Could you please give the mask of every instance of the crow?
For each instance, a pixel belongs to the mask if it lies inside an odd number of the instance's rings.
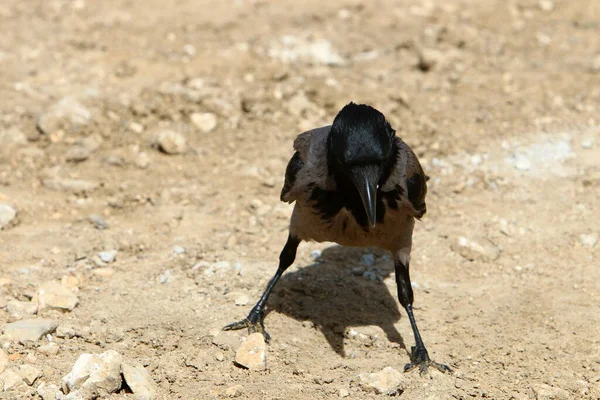
[[[420,219],[426,212],[427,178],[414,152],[400,139],[383,114],[371,106],[349,102],[335,117],[332,125],[314,129],[298,135],[294,142],[295,152],[287,166],[281,196],[282,201],[295,204],[291,218],[288,239],[280,255],[278,269],[259,300],[244,320],[227,325],[224,330],[248,328],[250,332],[261,332],[268,342],[270,338],[264,327],[264,308],[270,293],[286,269],[294,262],[298,245],[302,241],[333,242],[350,247],[375,247],[390,251],[393,255],[398,297],[408,316],[416,341],[410,353],[411,362],[404,367],[405,372],[418,366],[422,374],[431,366],[443,372],[450,372],[450,367],[431,361],[418,329],[413,312],[413,293],[409,273],[409,265],[415,219]]]

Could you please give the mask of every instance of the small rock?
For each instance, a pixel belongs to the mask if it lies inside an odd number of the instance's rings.
[[[225,358],[223,353],[221,352],[219,352],[215,355],[215,359],[220,362],[224,361]]]
[[[228,397],[233,398],[235,398],[241,396],[243,392],[243,386],[241,385],[236,385],[226,389],[225,393]]]
[[[310,64],[337,65],[341,65],[345,64],[345,60],[333,47],[332,43],[325,39],[319,39],[312,41],[299,37],[288,35],[281,37],[280,42],[273,45],[269,50],[269,56],[280,60],[285,63],[295,63],[300,62]]]
[[[103,263],[113,263],[116,259],[118,252],[117,250],[111,250],[107,251],[99,252],[97,255]]]
[[[43,400],[55,400],[58,398],[59,392],[60,389],[56,385],[52,384],[41,383],[38,387],[37,389],[37,393],[42,399]]]
[[[377,268],[375,267],[367,270],[362,274],[363,277],[368,279],[372,281],[383,281],[384,279],[383,273]]]
[[[196,53],[196,49],[193,45],[189,44],[186,44],[183,46],[183,50],[185,54],[191,57],[193,57]]]
[[[101,215],[96,214],[92,214],[88,216],[88,221],[93,224],[93,226],[97,229],[102,230],[107,229],[110,227],[109,225],[104,219]]]
[[[13,207],[7,204],[0,204],[0,230],[4,229],[4,228],[9,226],[9,225],[15,218],[17,214],[17,210]]]
[[[96,268],[92,270],[92,273],[97,276],[99,276],[105,278],[109,278],[113,276],[115,271],[113,270],[115,269],[102,267],[100,268]]]
[[[356,266],[358,267],[354,267],[351,269],[351,273],[356,276],[363,276],[363,275],[365,272],[365,268],[361,266]]]
[[[572,398],[571,394],[567,391],[563,389],[557,387],[553,387],[546,384],[535,384],[531,386],[531,388],[536,400],[567,400]]]
[[[266,370],[266,344],[262,333],[254,333],[249,335],[245,342],[236,350],[235,363],[245,368],[252,370]]]
[[[65,157],[67,161],[72,162],[81,162],[86,160],[90,157],[91,153],[91,149],[81,146],[75,145],[68,150]]]
[[[170,283],[175,280],[175,277],[170,269],[169,269],[164,272],[164,273],[160,275],[159,280],[161,284],[165,284]]]
[[[22,377],[24,381],[27,385],[32,386],[38,378],[42,376],[42,372],[33,366],[28,364],[24,364],[19,367],[18,374]]]
[[[247,305],[249,301],[249,297],[247,295],[243,294],[238,296],[235,299],[235,304],[238,306],[242,306]]]
[[[212,113],[193,113],[190,117],[191,122],[203,133],[208,133],[214,130],[218,123],[216,115]]]
[[[583,246],[591,248],[595,246],[598,242],[598,234],[594,233],[590,234],[580,234],[579,237],[580,242]]]
[[[91,398],[102,397],[106,397],[120,389],[122,384],[121,373],[121,355],[112,349],[102,354],[82,354],[78,359],[71,370],[66,376],[62,378],[62,386],[63,392],[67,394],[73,391],[80,391]]]
[[[135,122],[131,122],[129,125],[129,129],[133,132],[139,134],[140,134],[144,132],[144,127],[142,124]]]
[[[57,191],[63,191],[78,194],[91,192],[96,189],[99,185],[94,182],[86,180],[76,179],[60,178],[49,178],[43,180],[43,185],[49,189]]]
[[[167,154],[179,154],[184,152],[187,147],[187,143],[185,137],[181,134],[177,132],[169,130],[165,130],[158,133],[156,143],[161,151]]]
[[[384,394],[391,395],[400,394],[405,390],[407,378],[403,374],[391,367],[386,367],[382,370],[375,373],[365,373],[359,375],[359,383],[362,389],[366,391],[374,391],[379,394]]]
[[[133,393],[136,400],[152,400],[156,398],[157,392],[157,386],[156,384],[146,369],[142,367],[134,367],[128,364],[124,363],[122,365],[122,370],[125,381]]]
[[[0,375],[0,382],[2,385],[5,392],[18,388],[20,386],[25,386],[23,379],[16,371],[12,369],[8,369]]]
[[[135,162],[138,168],[142,169],[146,169],[148,167],[149,163],[149,157],[147,153],[145,152],[140,152],[137,156]]]
[[[92,119],[92,113],[75,99],[71,97],[66,97],[53,105],[43,114],[38,118],[37,125],[38,130],[44,134],[49,135],[57,134],[60,130],[67,132],[89,124]]]
[[[514,159],[513,162],[514,167],[518,170],[523,171],[527,171],[531,169],[532,165],[530,160],[526,156],[521,154],[517,154]]]
[[[60,325],[56,330],[56,337],[70,339],[76,336],[78,335],[72,327],[64,326]]]
[[[551,0],[539,0],[539,6],[541,10],[548,12],[553,10],[554,8],[554,2]]]
[[[31,317],[37,313],[38,309],[38,305],[32,302],[27,302],[12,300],[7,303],[7,311],[12,319],[17,320]]]
[[[23,343],[27,341],[34,341],[38,340],[45,335],[54,332],[58,326],[58,322],[53,320],[45,319],[27,319],[7,324],[4,327],[4,333],[9,339]]]
[[[499,256],[499,252],[497,248],[493,247],[486,248],[476,242],[461,236],[458,238],[456,246],[453,246],[453,250],[459,253],[463,257],[470,261],[481,259],[486,260],[496,260]]]
[[[0,374],[4,372],[6,369],[10,361],[7,353],[2,349],[0,349]]]
[[[361,260],[362,264],[368,267],[374,266],[376,259],[374,254],[363,254],[361,258]]]
[[[594,141],[594,140],[590,138],[586,138],[581,141],[581,147],[585,149],[590,149],[593,147]]]
[[[176,245],[176,246],[173,247],[173,253],[177,255],[181,255],[185,253],[186,251],[184,247]]]
[[[344,398],[349,396],[349,394],[350,394],[348,390],[342,388],[342,389],[339,390],[339,397],[340,397]]]
[[[40,310],[47,308],[71,311],[78,305],[79,300],[75,294],[68,288],[57,282],[51,281],[40,285],[38,293],[38,304]]]
[[[39,353],[48,356],[52,356],[57,355],[60,349],[58,345],[56,343],[52,342],[51,343],[39,347],[37,350]]]

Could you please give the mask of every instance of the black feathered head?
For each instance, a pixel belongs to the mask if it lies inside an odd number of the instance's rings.
[[[375,164],[380,163],[389,157],[392,151],[392,143],[395,133],[381,112],[370,106],[351,102],[344,107],[335,117],[330,134],[329,149],[340,165]]]

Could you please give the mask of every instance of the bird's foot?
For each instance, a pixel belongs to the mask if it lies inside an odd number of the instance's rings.
[[[244,328],[248,328],[249,334],[256,333],[261,333],[267,343],[270,341],[270,336],[265,329],[263,321],[264,315],[258,312],[250,312],[249,316],[242,320],[229,324],[222,328],[224,331],[235,330],[239,330]]]
[[[429,367],[433,367],[443,373],[451,373],[452,371],[450,367],[444,364],[438,363],[430,359],[427,350],[423,347],[419,347],[413,346],[411,350],[411,363],[406,364],[404,368],[404,372],[407,372],[417,367],[418,367],[421,375],[423,375],[427,372]]]

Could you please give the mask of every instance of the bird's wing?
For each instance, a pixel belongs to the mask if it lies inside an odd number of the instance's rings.
[[[307,185],[314,184],[319,184],[322,179],[320,175],[327,176],[327,169],[325,160],[326,144],[326,138],[330,130],[330,126],[326,126],[302,133],[295,138],[293,146],[296,151],[288,163],[285,175],[285,180],[280,197],[281,201],[292,203],[296,200],[297,196]]]
[[[285,179],[283,187],[281,191],[280,198],[281,201],[288,202],[290,203],[294,201],[294,198],[290,198],[289,194],[291,190],[295,183],[297,174],[301,170],[304,165],[304,163],[301,157],[301,153],[298,151],[296,151],[293,156],[288,163],[285,174]]]
[[[394,192],[398,195],[397,199],[408,208],[415,217],[420,218],[426,213],[426,204],[425,199],[427,191],[427,178],[416,156],[410,147],[400,139],[397,138],[398,153],[394,170],[382,188],[384,192]]]

